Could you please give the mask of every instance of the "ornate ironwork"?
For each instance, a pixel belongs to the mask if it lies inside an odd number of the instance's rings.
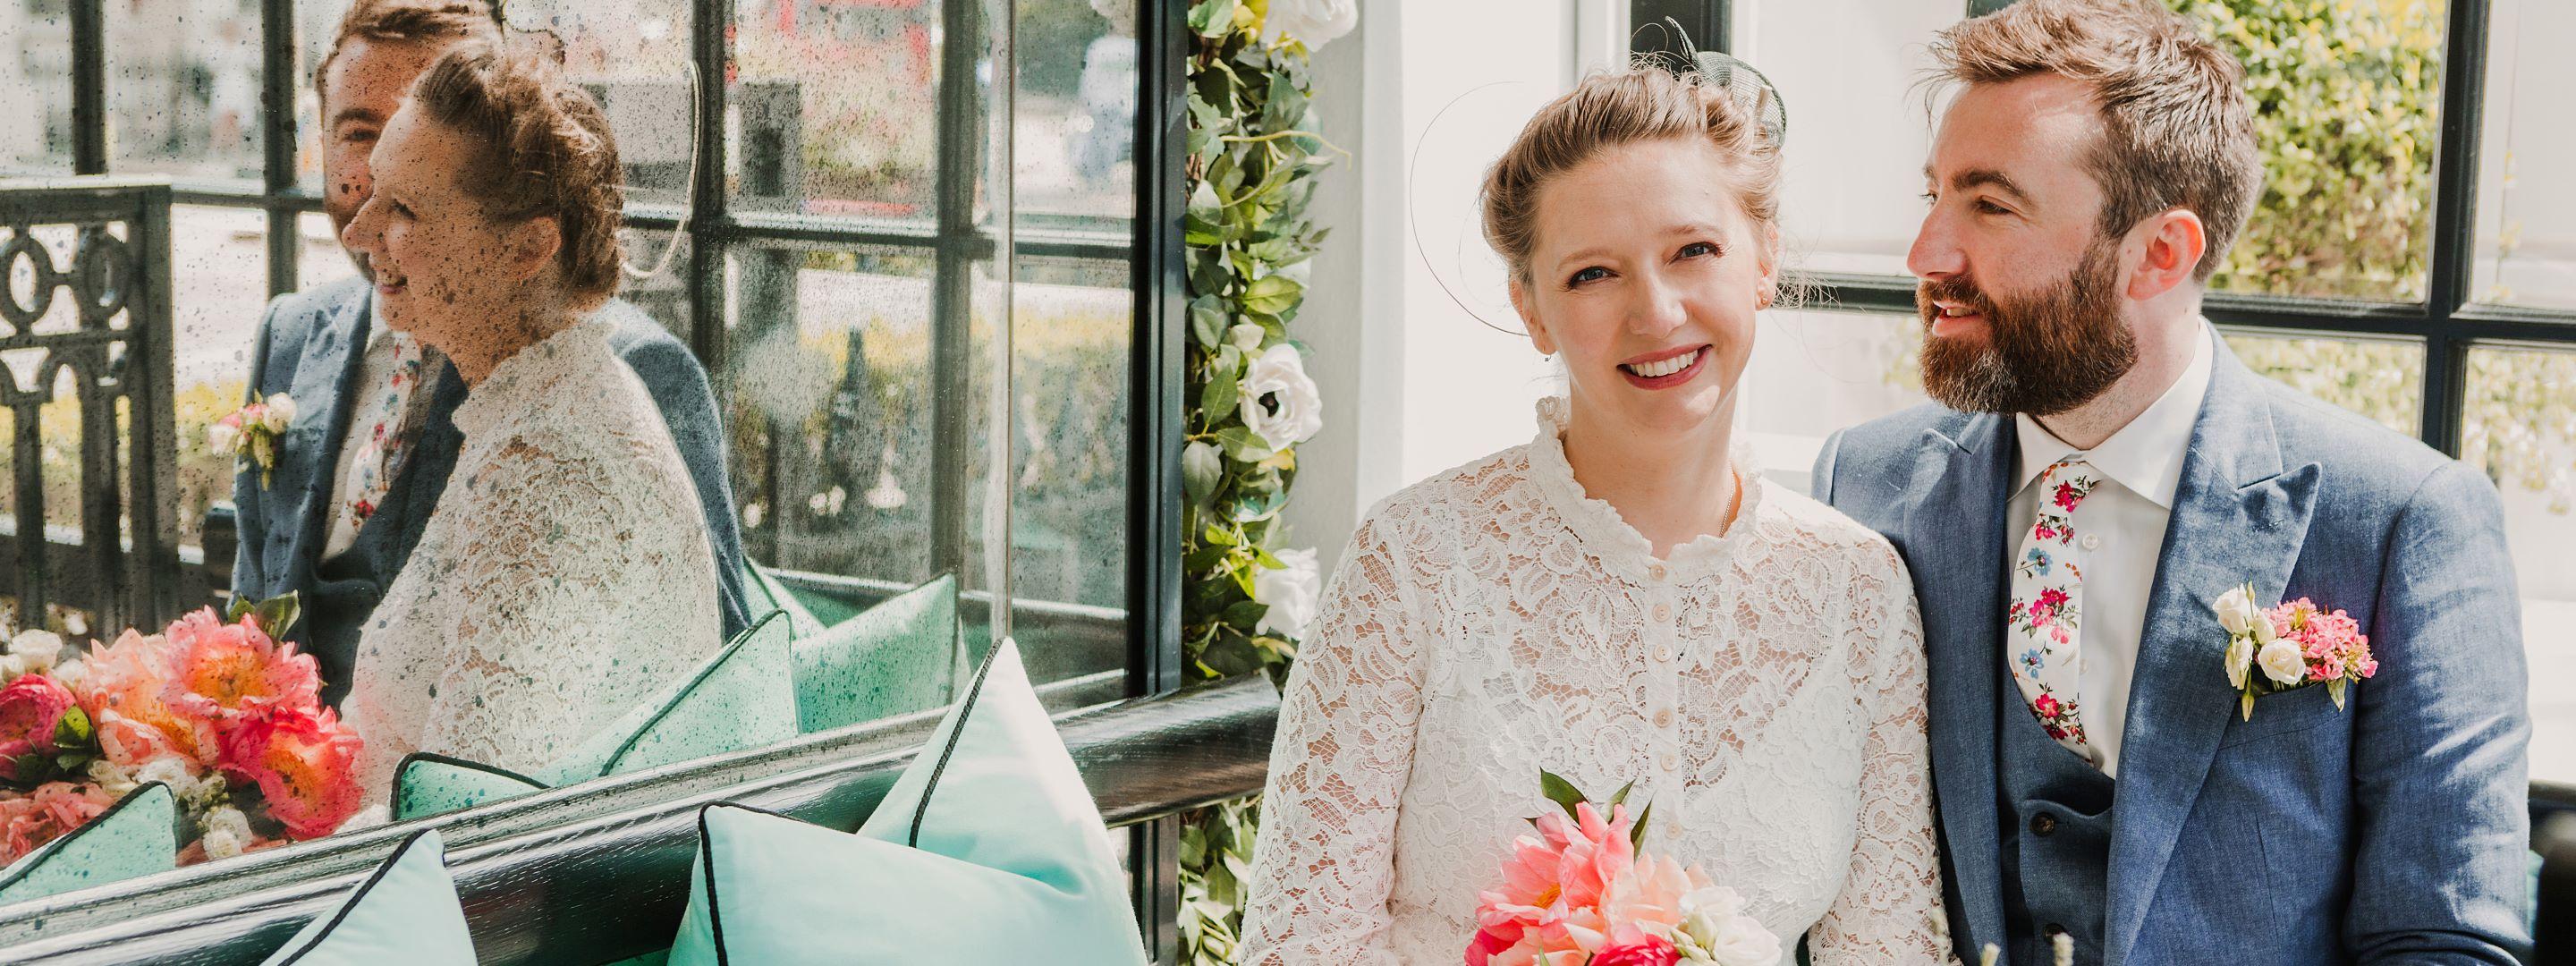
[[[10,416],[11,533],[17,573],[4,585],[15,592],[19,626],[42,626],[50,605],[84,614],[91,632],[162,623],[178,611],[177,499],[170,471],[176,451],[172,385],[169,218],[172,190],[159,181],[86,177],[49,180],[0,180],[0,337],[0,405]],[[66,461],[69,434],[49,438],[41,418],[46,407],[66,401],[77,410],[77,451]],[[72,484],[70,508],[48,504],[48,470]]]

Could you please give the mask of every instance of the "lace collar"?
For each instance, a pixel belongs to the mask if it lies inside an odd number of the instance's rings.
[[[566,376],[592,371],[617,359],[608,344],[612,323],[594,316],[580,319],[541,341],[526,347],[497,364],[483,382],[471,389],[452,417],[457,428],[470,439],[510,419],[523,417],[549,401],[530,397],[546,393]]]
[[[1731,463],[1742,482],[1742,498],[1735,520],[1724,535],[1706,534],[1672,548],[1668,557],[1655,558],[1650,540],[1626,522],[1609,502],[1589,496],[1575,478],[1562,448],[1568,405],[1563,397],[1547,397],[1537,403],[1539,433],[1528,447],[1531,480],[1541,495],[1564,520],[1587,552],[1601,559],[1612,572],[1641,583],[1694,580],[1718,572],[1751,537],[1765,487],[1748,443],[1739,435],[1730,448]]]

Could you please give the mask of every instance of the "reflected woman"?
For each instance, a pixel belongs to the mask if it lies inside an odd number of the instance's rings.
[[[368,743],[363,785],[381,803],[402,756],[425,750],[525,772],[546,765],[687,672],[721,645],[717,575],[706,524],[687,471],[651,396],[610,347],[611,321],[590,314],[612,296],[620,275],[621,179],[617,151],[601,109],[545,58],[478,41],[453,47],[425,71],[373,150],[374,193],[345,229],[343,242],[371,263],[379,317],[451,362],[469,392],[453,419],[465,438],[453,481],[440,498],[415,551],[360,636],[346,716]]]
[[[1500,872],[1528,818],[1556,810],[1539,789],[1542,768],[1599,797],[1634,781],[1629,806],[1652,805],[1642,844],[1735,889],[1783,953],[1805,935],[1816,963],[1934,963],[1947,959],[1926,747],[1924,659],[1912,584],[1889,542],[1828,507],[1765,481],[1731,434],[1735,392],[1751,356],[1758,312],[1776,299],[1781,124],[1762,120],[1768,90],[1739,69],[1740,88],[1650,67],[1591,77],[1537,114],[1488,173],[1482,193],[1485,235],[1510,268],[1510,295],[1539,352],[1561,356],[1568,392],[1540,404],[1536,439],[1412,485],[1378,505],[1354,533],[1285,692],[1244,925],[1245,963],[1263,965],[1555,962],[1572,933],[1477,920],[1478,889],[1500,888],[1536,912],[1557,894]],[[1756,947],[1726,961],[1768,961]]]

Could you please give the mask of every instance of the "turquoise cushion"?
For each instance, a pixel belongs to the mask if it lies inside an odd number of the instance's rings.
[[[90,822],[32,851],[0,871],[0,904],[37,899],[83,888],[175,869],[178,850],[175,801],[169,787],[157,781],[138,786]]]
[[[1120,868],[1098,811],[1031,686],[1015,645],[1006,639],[867,822],[854,835],[747,808],[717,803],[700,810],[700,850],[692,873],[691,900],[668,960],[670,966],[712,966],[935,962],[967,965],[1045,962],[1053,966],[1143,966],[1147,961]]]
[[[746,562],[746,568],[751,571],[752,583],[768,608],[789,614],[793,636],[800,638],[819,633],[826,627],[803,603],[793,591],[777,578],[772,571]]]
[[[435,830],[424,830],[405,840],[334,913],[314,919],[262,966],[474,966],[477,960],[461,905],[443,859],[443,845]]]
[[[799,637],[794,643],[796,698],[801,732],[810,733],[938,707],[948,700],[958,638],[956,579],[944,576],[883,602],[816,635]]]
[[[788,617],[774,613],[744,632],[693,674],[530,777],[492,767],[438,756],[410,756],[397,771],[392,798],[394,819],[398,821],[508,798],[540,789],[772,744],[798,734]]]

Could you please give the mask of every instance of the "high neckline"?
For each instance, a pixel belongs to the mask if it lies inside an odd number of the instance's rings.
[[[519,397],[553,383],[555,376],[615,360],[607,345],[611,323],[593,316],[577,321],[500,361],[480,384],[472,387],[452,417],[459,431],[471,437],[494,426],[517,412],[525,401]]]
[[[1541,399],[1537,404],[1538,434],[1528,448],[1532,481],[1585,548],[1616,574],[1640,583],[1692,580],[1717,573],[1748,540],[1763,500],[1765,486],[1748,442],[1738,437],[1730,446],[1729,461],[1741,489],[1740,506],[1725,534],[1704,534],[1674,546],[1666,556],[1656,557],[1650,540],[1622,517],[1615,506],[1588,493],[1576,479],[1564,452],[1563,437],[1567,422],[1567,400],[1558,396]]]

